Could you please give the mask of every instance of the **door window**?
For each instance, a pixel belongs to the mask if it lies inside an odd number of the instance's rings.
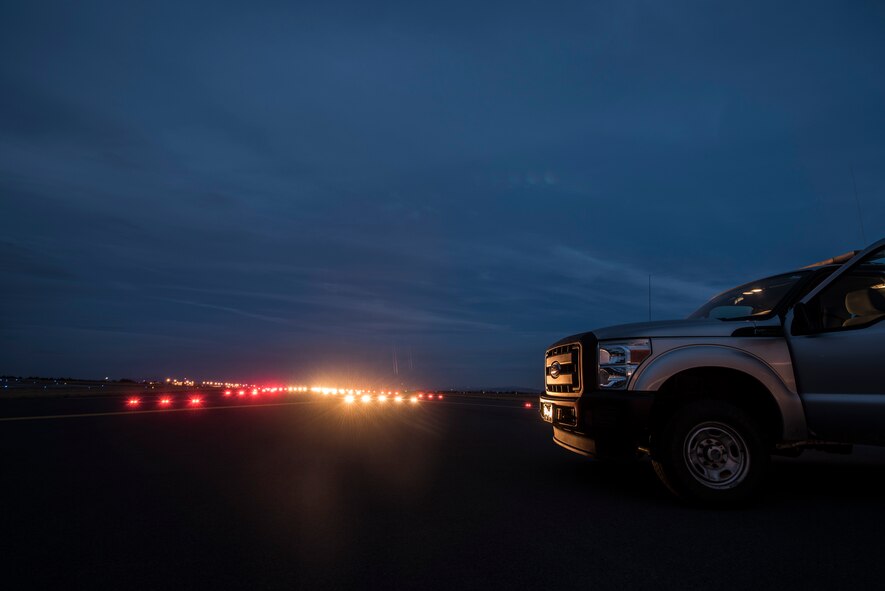
[[[858,329],[868,326],[885,318],[885,247],[867,256],[864,260],[831,284],[817,297],[818,305],[812,308],[817,310],[819,327],[825,331]]]

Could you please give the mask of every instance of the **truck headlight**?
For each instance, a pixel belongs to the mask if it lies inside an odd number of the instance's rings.
[[[651,343],[649,339],[635,339],[637,340],[600,342],[597,349],[598,371],[598,387],[602,389],[625,389],[631,377],[644,360],[651,355]]]

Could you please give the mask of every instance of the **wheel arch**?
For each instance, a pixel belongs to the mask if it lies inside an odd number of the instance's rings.
[[[760,414],[768,423],[764,426],[775,440],[802,440],[808,435],[801,398],[786,385],[772,368],[761,359],[745,351],[721,345],[684,346],[669,351],[654,359],[635,376],[631,389],[639,391],[657,392],[652,411],[652,421],[683,404],[703,398],[722,399],[733,403],[755,414]]]

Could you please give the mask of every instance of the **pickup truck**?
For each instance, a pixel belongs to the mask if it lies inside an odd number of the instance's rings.
[[[885,239],[861,251],[851,252],[783,274],[754,281],[718,294],[684,320],[648,322],[607,327],[563,338],[548,348],[545,357],[545,391],[539,402],[540,419],[552,425],[554,442],[573,452],[600,459],[650,458],[656,474],[673,493],[690,501],[721,506],[749,500],[763,484],[773,455],[795,456],[809,448],[849,454],[854,444],[885,445]]]

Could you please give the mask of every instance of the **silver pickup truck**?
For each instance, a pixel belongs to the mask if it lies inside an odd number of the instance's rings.
[[[726,505],[751,497],[764,481],[772,454],[796,455],[809,448],[848,453],[853,444],[885,444],[885,239],[865,248],[790,272],[748,283],[717,295],[685,320],[611,326],[564,338],[547,349],[545,357],[545,392],[539,404],[541,419],[552,424],[554,442],[569,450],[600,459],[650,457],[656,473],[671,491],[692,501]]]

